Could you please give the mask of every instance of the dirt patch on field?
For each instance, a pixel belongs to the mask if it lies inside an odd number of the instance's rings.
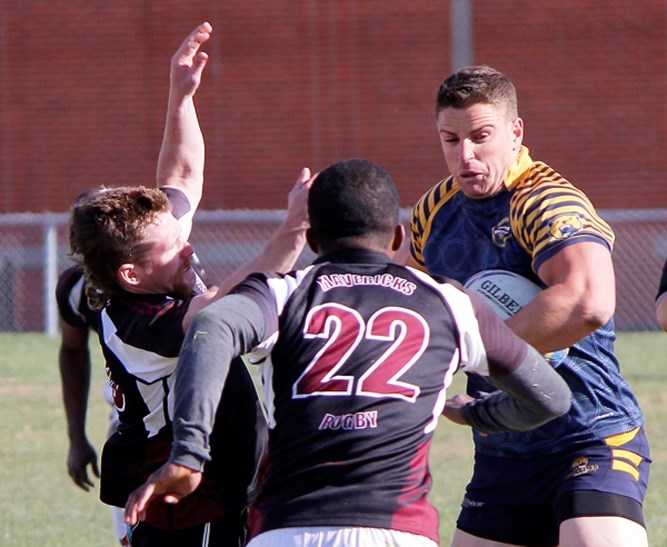
[[[49,395],[60,391],[60,385],[44,385],[26,384],[21,379],[13,377],[0,377],[0,396],[7,395],[20,395],[24,396]]]

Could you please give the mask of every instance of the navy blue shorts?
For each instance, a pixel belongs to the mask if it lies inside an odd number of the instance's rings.
[[[476,454],[473,475],[467,487],[457,523],[458,528],[472,535],[501,542],[533,546],[552,546],[558,544],[558,528],[562,521],[579,516],[622,516],[644,525],[642,505],[647,487],[651,460],[648,444],[643,427],[623,434],[571,447],[557,454],[527,458],[509,458]]]

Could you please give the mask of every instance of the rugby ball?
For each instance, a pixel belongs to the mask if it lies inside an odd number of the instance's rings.
[[[494,269],[481,271],[469,278],[464,287],[482,297],[494,310],[504,321],[514,315],[543,290],[540,286],[528,279],[511,271]],[[554,367],[561,363],[568,353],[568,348],[548,353],[544,355],[549,362]]]
[[[542,290],[538,285],[526,278],[510,271],[494,269],[482,271],[472,276],[464,285],[468,289],[482,296],[493,308],[502,319],[506,319],[517,313]]]

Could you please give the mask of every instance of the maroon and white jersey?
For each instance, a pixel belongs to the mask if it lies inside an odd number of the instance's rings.
[[[101,313],[99,336],[119,421],[117,431],[105,442],[101,463],[100,499],[109,505],[124,507],[129,493],[143,484],[150,474],[168,460],[172,439],[172,425],[173,375],[184,338],[183,319],[190,302],[164,294],[140,294],[122,292],[112,297]],[[244,365],[235,368],[221,401],[211,442],[216,469],[206,469],[202,484],[194,493],[175,505],[169,505],[157,500],[151,503],[146,520],[155,526],[165,529],[179,529],[211,521],[225,514],[236,514],[248,504],[257,465],[265,440],[265,423],[252,379]],[[189,206],[183,192],[171,188],[168,194],[173,206],[172,213],[180,220]]]
[[[490,362],[497,370],[522,360],[526,346],[484,305],[452,283],[440,283],[417,270],[391,263],[385,255],[350,249],[325,256],[304,270],[276,276],[254,275],[233,291],[251,298],[262,308],[265,326],[263,342],[246,358],[262,365],[264,395],[270,430],[269,447],[260,478],[260,495],[251,512],[252,535],[281,527],[333,526],[389,528],[421,535],[438,541],[438,512],[426,499],[432,483],[428,465],[428,452],[453,374],[460,370],[488,375]],[[200,390],[191,397],[204,396]]]

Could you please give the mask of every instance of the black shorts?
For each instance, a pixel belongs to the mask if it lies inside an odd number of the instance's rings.
[[[131,547],[195,547],[210,546],[241,547],[245,545],[247,540],[247,529],[245,515],[235,518],[223,517],[208,523],[182,529],[172,530],[162,530],[142,521],[137,524],[131,531],[127,530]]]
[[[467,488],[456,527],[475,536],[500,542],[534,546],[552,546],[558,544],[558,531],[560,523],[570,518],[584,516],[621,516],[644,525],[642,505],[647,487],[651,459],[644,428],[637,428],[628,433],[572,447],[558,454],[528,458],[509,458],[476,454],[473,476]]]

